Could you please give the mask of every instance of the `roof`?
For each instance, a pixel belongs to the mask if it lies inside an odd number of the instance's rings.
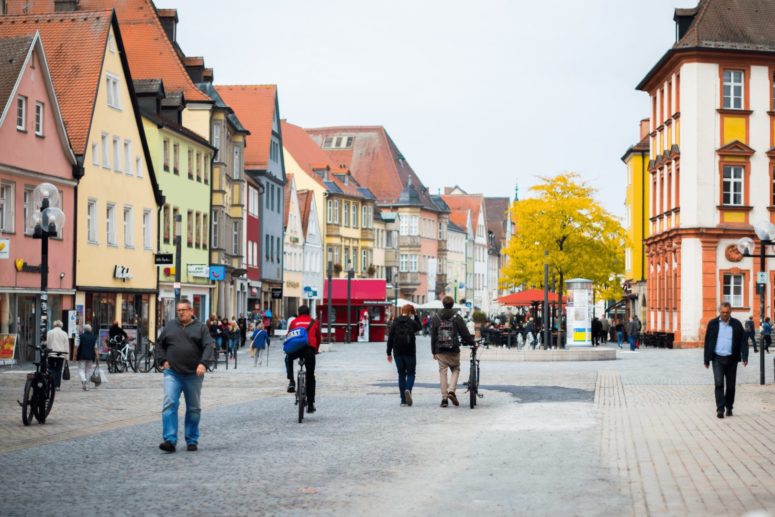
[[[273,123],[277,101],[277,85],[240,85],[236,86],[216,85],[215,89],[226,104],[232,108],[246,128],[250,131],[250,136],[247,137],[244,162],[246,169],[257,170],[264,170],[268,169]]]
[[[0,33],[4,36],[27,36],[39,31],[46,51],[47,60],[72,148],[76,154],[84,155],[98,86],[100,82],[100,74],[112,18],[112,11],[61,13],[45,15],[17,16],[0,16]]]
[[[236,115],[231,107],[226,104],[211,82],[205,82],[201,83],[197,83],[197,87],[204,93],[214,101],[216,107],[227,111],[227,120],[237,132],[241,132],[246,134],[250,134],[250,131],[244,126]]]
[[[351,147],[332,149],[323,149],[337,166],[348,168],[359,183],[373,192],[380,205],[401,205],[401,194],[410,182],[418,197],[418,205],[429,211],[439,212],[438,207],[434,204],[428,191],[384,128],[380,126],[343,126],[306,129],[318,146],[322,148],[328,137],[344,136],[353,136]],[[412,201],[413,192],[406,192],[405,201]]]
[[[541,303],[544,299],[544,290],[540,289],[529,289],[500,297],[496,301],[500,304],[506,306],[529,306],[535,303]],[[558,295],[554,292],[548,292],[548,300],[551,302],[558,302]],[[562,296],[563,303],[567,303],[567,296]]]
[[[32,44],[35,38],[32,34],[31,36],[24,36],[0,39],[0,114],[7,105],[9,98],[14,90]]]
[[[471,220],[472,230],[476,233],[476,227],[479,215],[483,202],[483,196],[480,194],[467,194],[465,195],[442,195],[441,197],[448,206],[450,210],[450,220],[455,224],[464,229],[467,227],[467,214],[471,213]]]
[[[450,221],[449,223],[448,221],[447,227],[449,231],[455,231],[461,233],[466,233],[465,229]]]
[[[344,170],[345,175],[337,172],[340,168],[334,164],[329,155],[319,147],[308,133],[300,127],[281,119],[283,146],[303,170],[319,184],[325,188],[331,193],[372,200],[376,199],[373,193],[363,186],[351,176],[347,176],[347,182],[343,181],[348,170]],[[319,171],[326,171],[325,178],[320,176]]]
[[[314,193],[309,190],[301,190],[297,191],[297,195],[299,203],[299,207],[301,216],[301,222],[303,234],[305,239],[307,238],[310,215],[312,212],[312,202],[314,198]]]
[[[636,88],[643,91],[649,81],[673,55],[682,51],[702,49],[709,50],[727,50],[775,53],[775,3],[770,0],[700,0],[695,8],[675,9],[674,20],[690,22],[685,32],[673,46],[648,73]]]
[[[141,111],[142,116],[148,119],[154,123],[160,128],[167,128],[196,143],[205,146],[214,151],[217,149],[211,145],[209,141],[198,134],[190,130],[167,119],[161,117],[154,113],[142,110]]]
[[[650,138],[647,134],[641,141],[634,145],[630,146],[621,158],[622,161],[624,162],[630,154],[635,153],[643,153],[648,154],[650,150]]]
[[[494,245],[499,249],[506,237],[506,223],[509,219],[508,214],[510,203],[509,197],[484,197],[487,232],[492,232],[494,239]]]

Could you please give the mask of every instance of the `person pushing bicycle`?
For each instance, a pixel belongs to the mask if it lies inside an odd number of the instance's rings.
[[[315,400],[315,355],[319,352],[319,348],[321,341],[321,330],[319,322],[311,317],[308,305],[301,305],[298,309],[298,315],[289,326],[288,335],[295,329],[300,328],[306,329],[308,338],[307,345],[303,348],[295,352],[286,354],[285,361],[287,377],[289,381],[288,389],[288,393],[294,393],[296,388],[294,379],[293,364],[294,360],[304,357],[306,372],[306,381],[307,413],[314,413],[316,409],[314,404]]]
[[[475,342],[461,316],[453,310],[454,302],[453,297],[445,296],[442,301],[443,309],[438,314],[433,316],[431,323],[431,347],[434,360],[438,361],[440,380],[440,385],[442,396],[441,407],[448,407],[448,399],[456,406],[460,406],[455,392],[460,371],[460,345],[462,340],[463,344],[470,346],[475,346]],[[451,371],[450,379],[447,378],[447,370]]]

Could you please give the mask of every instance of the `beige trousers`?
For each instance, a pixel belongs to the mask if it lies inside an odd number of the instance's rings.
[[[447,399],[450,392],[455,392],[460,372],[460,351],[456,352],[448,352],[435,354],[438,363],[439,369],[441,394],[443,399]],[[447,374],[447,369],[451,370],[451,377],[448,383]]]

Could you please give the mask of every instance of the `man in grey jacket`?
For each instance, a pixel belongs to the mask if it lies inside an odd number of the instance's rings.
[[[206,325],[194,319],[192,305],[188,300],[182,299],[177,306],[177,319],[167,323],[159,336],[157,347],[160,362],[164,370],[164,396],[162,413],[163,441],[158,448],[169,453],[175,452],[178,432],[178,412],[180,395],[182,391],[186,402],[185,425],[185,438],[188,451],[197,451],[199,436],[199,424],[201,412],[200,399],[203,380],[206,369],[212,362],[214,357],[214,342]]]

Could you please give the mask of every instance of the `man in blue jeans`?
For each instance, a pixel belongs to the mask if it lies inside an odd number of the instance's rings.
[[[164,370],[164,396],[162,413],[163,441],[159,446],[161,450],[170,453],[175,452],[178,432],[178,412],[180,395],[182,391],[186,402],[185,425],[185,439],[188,451],[196,451],[198,447],[201,408],[200,403],[201,389],[206,368],[211,364],[214,358],[214,341],[206,325],[194,319],[192,305],[188,300],[182,299],[177,306],[177,319],[167,323],[161,333],[157,343],[159,359]]]

